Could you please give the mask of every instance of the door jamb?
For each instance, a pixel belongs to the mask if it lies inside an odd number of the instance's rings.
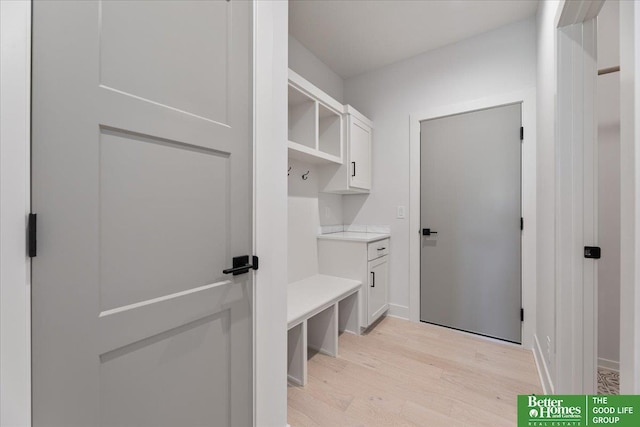
[[[287,166],[287,146],[282,142],[287,140],[288,34],[288,2],[255,1],[253,5],[253,25],[254,63],[253,68],[254,124],[253,145],[254,161],[254,253],[260,257],[260,269],[254,274],[254,426],[286,426],[287,406],[287,368],[286,364],[287,332],[286,324],[287,300],[287,238],[283,239],[287,231],[287,184],[285,171]]]
[[[522,235],[522,268],[521,272],[522,302],[525,314],[522,324],[522,347],[532,349],[536,318],[536,195],[535,189],[536,177],[536,97],[535,88],[483,98],[462,103],[437,107],[426,111],[410,114],[410,200],[409,213],[410,287],[409,309],[411,321],[419,322],[420,310],[420,144],[420,121],[456,114],[516,103],[522,103],[522,124],[525,129],[522,150],[522,213],[525,223]]]
[[[556,146],[555,267],[556,369],[555,390],[560,393],[583,394],[595,394],[597,389],[596,373],[597,365],[597,261],[584,259],[583,246],[598,246],[597,213],[597,142],[596,95],[597,63],[596,40],[597,30],[595,20],[605,0],[580,0],[565,2],[559,9],[556,17],[557,63]]]
[[[620,2],[620,48],[621,132],[621,235],[622,239],[621,256],[621,307],[620,390],[621,394],[640,394],[640,175],[640,151],[637,146],[640,136],[640,7],[637,2]]]
[[[30,114],[31,56],[31,1],[4,2],[0,3],[1,54],[0,67],[0,120],[2,124],[0,138],[0,377],[2,381],[0,395],[0,426],[31,426],[31,309],[30,305],[31,287],[31,263],[26,250],[26,222],[30,207]]]

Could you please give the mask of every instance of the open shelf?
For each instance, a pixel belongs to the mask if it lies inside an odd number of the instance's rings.
[[[288,145],[289,157],[310,163],[319,164],[343,164],[343,106],[309,82],[294,72],[290,70],[289,75],[288,98]]]
[[[329,163],[338,164],[342,164],[343,162],[341,158],[297,143],[289,140],[288,145],[288,151],[289,157],[295,159],[314,164],[325,164]]]
[[[319,143],[318,150],[333,156],[340,157],[342,149],[342,120],[340,114],[328,108],[321,104],[319,104],[319,108],[318,115],[319,119],[318,124],[318,145]]]
[[[294,141],[299,144],[316,150],[316,140],[317,132],[316,128],[317,106],[317,102],[292,86],[288,87],[288,137],[290,141]]]

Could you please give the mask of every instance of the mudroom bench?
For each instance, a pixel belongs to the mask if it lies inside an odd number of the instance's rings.
[[[338,335],[344,331],[359,334],[360,328],[358,323],[359,315],[358,293],[363,285],[360,281],[325,275],[314,275],[288,285],[288,310],[287,314],[288,328],[288,379],[290,383],[298,385],[305,385],[307,380],[307,365],[308,348],[315,351],[334,357],[338,355]]]

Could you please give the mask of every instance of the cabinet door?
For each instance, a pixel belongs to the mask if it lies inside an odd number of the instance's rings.
[[[349,155],[350,166],[349,186],[369,190],[371,189],[371,151],[372,129],[361,121],[351,116],[349,122]]]
[[[388,256],[384,256],[373,261],[369,262],[369,275],[368,298],[368,306],[367,310],[368,316],[368,325],[369,325],[388,309]]]

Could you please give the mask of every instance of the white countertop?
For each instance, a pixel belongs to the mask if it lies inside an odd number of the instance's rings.
[[[318,239],[335,240],[356,241],[369,243],[385,239],[390,238],[390,234],[386,233],[377,233],[355,232],[335,232],[337,233],[332,233],[317,235]]]

